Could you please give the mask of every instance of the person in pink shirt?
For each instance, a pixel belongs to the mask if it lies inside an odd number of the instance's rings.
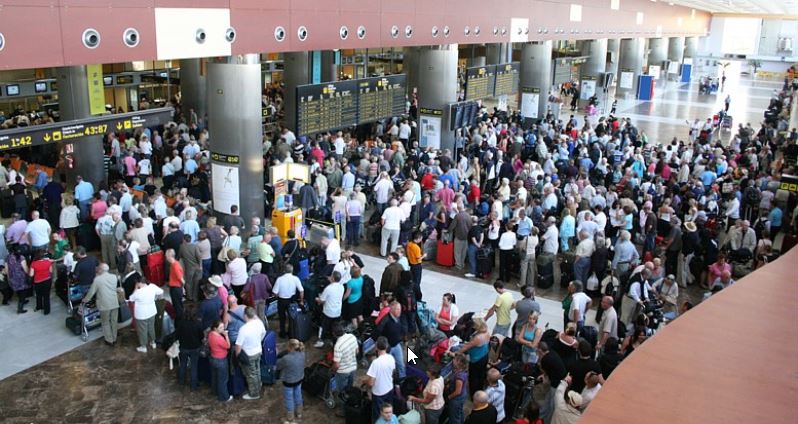
[[[720,253],[716,262],[710,265],[708,269],[707,278],[706,282],[704,284],[704,289],[709,289],[711,284],[722,275],[724,271],[732,272],[732,266],[726,260],[726,254]]]
[[[319,142],[314,142],[310,153],[313,158],[318,162],[320,167],[324,167],[324,160],[325,156],[324,152],[320,147],[318,143]]]
[[[212,391],[216,395],[218,400],[222,402],[232,401],[233,397],[228,393],[228,377],[229,375],[227,355],[231,345],[224,323],[220,320],[216,320],[212,324],[208,333],[208,344],[210,352],[210,356],[209,360],[211,365]]]
[[[132,186],[133,181],[133,177],[137,176],[137,163],[136,159],[132,155],[132,154],[128,152],[125,157],[123,161],[125,168],[125,181],[128,186]]]
[[[449,211],[451,210],[451,206],[454,200],[455,194],[453,190],[449,186],[449,180],[443,180],[444,187],[438,191],[437,195],[438,199],[446,210]]]
[[[96,221],[97,220],[105,215],[108,208],[107,204],[101,197],[100,193],[95,193],[93,201],[91,205],[91,210],[90,214],[92,219]]]

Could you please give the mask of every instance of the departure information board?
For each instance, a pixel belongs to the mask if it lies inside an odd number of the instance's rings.
[[[518,92],[520,81],[520,63],[516,62],[496,66],[495,80],[494,97],[514,94]]]
[[[375,122],[385,118],[403,115],[405,111],[406,77],[403,73],[388,76],[301,86],[297,87],[297,135],[307,135],[345,128],[364,123]]]
[[[370,78],[358,80],[358,122],[362,123],[375,122],[385,118],[402,115],[405,111],[406,79],[405,74],[382,77]]]
[[[336,129],[349,127],[358,124],[357,88],[357,80],[349,80],[323,84],[297,86],[297,135],[305,135]]]
[[[469,68],[466,69],[465,100],[473,100],[487,98],[493,96],[495,81],[495,75],[496,65],[485,66]]]

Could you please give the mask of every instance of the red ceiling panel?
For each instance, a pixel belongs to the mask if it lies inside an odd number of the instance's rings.
[[[155,7],[164,8],[230,8],[230,0],[155,0]]]
[[[289,42],[289,51],[318,50],[333,49],[338,48],[340,39],[338,35],[340,28],[338,16],[338,12],[322,11],[304,11],[301,13],[291,13],[291,26],[288,30]],[[305,41],[300,40],[298,32],[303,25],[307,30],[307,37]]]
[[[154,7],[155,3],[155,0],[59,0],[60,4],[67,7],[114,7],[137,8]]]
[[[408,45],[416,45],[412,37],[408,39],[405,35],[405,30],[408,25],[412,27],[415,34],[416,22],[416,15],[413,13],[396,13],[383,13],[381,17],[380,45],[384,47],[390,47]],[[399,34],[396,38],[392,38],[391,31],[393,26],[397,26],[399,30]]]
[[[286,31],[290,31],[290,20],[288,11],[241,9],[231,9],[231,25],[237,32],[236,40],[232,45],[233,54],[265,53],[288,50],[289,41],[287,39],[281,43],[274,38],[274,31],[279,26],[284,27]]]
[[[62,30],[60,36],[63,44],[64,54],[64,64],[69,65],[116,63],[137,60],[152,59],[156,57],[155,23],[153,9],[135,8],[118,8],[83,7],[79,8],[62,8],[61,13],[61,24]],[[82,42],[82,34],[88,28],[92,28],[98,31],[101,37],[101,41],[98,47],[93,49],[86,48]],[[130,48],[123,44],[123,33],[128,28],[134,28],[138,30],[140,35],[140,41],[136,47]]]
[[[2,0],[2,7],[4,8],[10,6],[47,6],[45,7],[53,6],[57,6],[59,2],[58,0]]]
[[[19,69],[58,66],[63,64],[62,45],[57,41],[61,38],[58,12],[57,8],[28,7],[19,6],[4,6],[0,14],[0,24],[5,40],[5,47],[0,53],[0,69]],[[31,36],[31,30],[35,30],[35,36]]]
[[[443,44],[454,43],[451,41],[452,31],[450,26],[450,37],[444,41],[444,37],[443,30],[445,26],[445,16],[441,14],[428,14],[417,14],[416,18],[416,22],[413,28],[412,43],[416,45],[424,45]],[[438,36],[433,38],[432,30],[433,26],[438,28]]]
[[[409,13],[413,14],[422,11],[427,8],[428,4],[437,0],[424,1],[424,0],[382,0],[380,4],[382,14],[391,14],[396,13],[400,14]],[[418,1],[420,10],[416,10],[416,2]]]
[[[340,8],[339,0],[290,0],[290,9],[299,11],[338,12]],[[371,2],[362,2],[366,4]]]
[[[346,40],[340,40],[340,36],[338,37],[340,48],[357,48],[380,47],[380,36],[381,32],[380,23],[380,15],[376,12],[355,12],[351,11],[347,12],[341,11],[338,20],[339,26],[337,31],[339,31],[342,24],[348,28],[349,35]],[[357,31],[360,26],[364,27],[366,31],[364,39],[358,38]],[[337,36],[337,32],[333,36]]]
[[[233,9],[257,9],[286,11],[290,10],[285,0],[229,0],[230,8]]]

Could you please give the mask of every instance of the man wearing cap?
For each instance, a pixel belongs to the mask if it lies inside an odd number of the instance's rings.
[[[677,304],[679,292],[675,276],[671,274],[653,283],[652,288],[655,297],[662,302],[664,315],[669,320],[675,319],[677,312]]]
[[[552,416],[551,424],[576,424],[581,416],[581,412],[580,408],[582,404],[582,398],[580,393],[569,389],[572,379],[569,374],[558,384],[554,398],[554,412]]]
[[[685,287],[689,284],[693,283],[694,277],[690,270],[690,264],[700,244],[700,238],[698,233],[696,224],[690,221],[684,222],[684,231],[682,235],[682,250],[680,259],[680,270],[678,282],[681,287]]]

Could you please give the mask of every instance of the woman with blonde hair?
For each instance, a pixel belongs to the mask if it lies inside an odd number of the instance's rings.
[[[463,354],[468,354],[469,362],[469,387],[471,395],[476,392],[484,388],[486,378],[488,355],[490,336],[486,322],[482,318],[476,317],[473,320],[475,333],[471,336],[469,341],[463,345],[459,352]]]
[[[293,424],[295,420],[302,417],[303,400],[302,397],[302,383],[304,378],[305,360],[304,344],[296,339],[289,339],[287,343],[287,350],[279,355],[277,363],[277,369],[281,374],[283,389],[284,404],[286,409],[286,417],[283,424]]]
[[[522,362],[526,364],[537,364],[538,358],[537,347],[542,336],[542,329],[536,326],[540,315],[538,312],[533,311],[528,316],[528,320],[521,328],[516,337],[517,342],[521,345]]]

